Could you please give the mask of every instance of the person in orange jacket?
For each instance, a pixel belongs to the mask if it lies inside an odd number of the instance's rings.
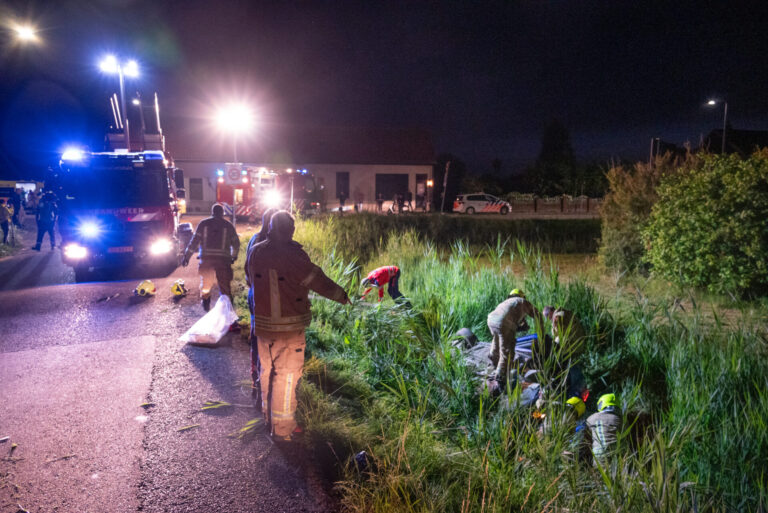
[[[361,285],[367,287],[361,298],[364,298],[374,287],[378,288],[379,302],[383,299],[384,290],[383,289],[384,285],[388,285],[387,291],[394,301],[403,296],[398,289],[398,283],[400,275],[400,269],[396,266],[385,266],[376,269],[370,272],[367,277],[362,280]]]

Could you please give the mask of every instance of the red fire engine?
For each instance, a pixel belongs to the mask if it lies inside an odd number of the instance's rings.
[[[234,163],[226,163],[223,169],[217,170],[217,201],[223,205],[227,214],[232,216],[233,204],[236,217],[257,220],[266,208],[280,208],[310,214],[320,210],[321,192],[317,186],[314,175],[303,169],[278,169]]]

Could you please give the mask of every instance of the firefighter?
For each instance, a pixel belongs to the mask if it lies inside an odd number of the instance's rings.
[[[513,289],[506,300],[499,304],[487,317],[487,325],[493,337],[489,356],[492,363],[496,368],[492,378],[502,388],[506,383],[509,360],[514,358],[516,341],[516,334],[520,325],[524,322],[526,317],[532,317],[537,323],[537,329],[541,322],[540,314],[534,306],[526,300],[523,292],[518,289]]]
[[[584,347],[586,336],[585,330],[573,312],[562,308],[556,308],[552,306],[546,306],[543,310],[543,316],[552,322],[552,336],[555,343],[560,349],[563,360],[576,358],[582,351]]]
[[[38,207],[36,214],[37,228],[37,238],[35,246],[32,249],[40,251],[45,234],[48,233],[51,250],[55,249],[55,236],[54,229],[56,220],[58,217],[58,207],[56,201],[56,196],[51,192],[46,192],[43,196],[42,200]]]
[[[385,266],[376,269],[370,272],[367,277],[362,280],[361,285],[367,287],[362,296],[363,299],[374,287],[378,288],[379,303],[383,298],[384,291],[383,289],[384,285],[388,285],[387,291],[394,301],[403,296],[399,290],[398,285],[400,274],[400,269],[395,266]]]
[[[0,199],[0,228],[2,228],[3,234],[3,244],[7,244],[8,234],[10,230],[10,221],[12,218],[12,212],[7,208],[5,203],[5,199]]]
[[[310,303],[308,296],[309,289],[342,304],[348,304],[349,300],[345,291],[324,274],[321,268],[314,264],[299,244],[293,240],[294,220],[288,211],[279,211],[271,217],[266,241],[254,245],[247,254],[246,271],[253,293],[253,306],[254,332],[257,337],[259,359],[261,366],[260,381],[262,397],[262,409],[270,426],[273,439],[277,441],[290,441],[298,429],[294,416],[296,408],[296,385],[302,374],[306,341],[304,331],[311,321]]]
[[[250,323],[249,341],[251,364],[252,388],[252,399],[257,410],[261,411],[260,367],[258,352],[257,338],[254,331],[253,296],[253,290],[249,280],[246,264],[245,271],[246,283],[248,287],[248,291],[247,302],[251,318]],[[269,208],[262,214],[262,225],[260,231],[254,234],[250,240],[247,247],[246,256],[251,249],[255,245],[266,240],[268,232],[271,216],[279,210],[273,208]]]
[[[240,245],[234,226],[224,218],[224,210],[222,205],[214,204],[212,208],[212,217],[202,220],[198,225],[194,235],[186,249],[182,264],[187,266],[193,253],[199,249],[199,257],[200,290],[202,306],[205,311],[210,310],[211,290],[215,279],[218,285],[220,294],[228,296],[232,301],[231,284],[233,277],[231,265],[236,261]]]
[[[592,452],[595,462],[604,465],[615,449],[618,439],[618,434],[621,430],[622,422],[622,418],[618,408],[615,394],[609,393],[601,396],[598,401],[597,405],[598,411],[587,418],[586,425],[590,429],[592,441]]]

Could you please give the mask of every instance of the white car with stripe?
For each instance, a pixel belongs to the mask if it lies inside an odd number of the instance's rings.
[[[453,206],[453,212],[458,213],[472,214],[479,213],[498,213],[504,216],[511,211],[511,204],[492,195],[480,192],[482,193],[463,194],[456,197]]]

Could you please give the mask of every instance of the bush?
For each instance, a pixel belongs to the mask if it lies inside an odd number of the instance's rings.
[[[649,248],[646,260],[651,264],[655,273],[679,284],[706,287],[712,292],[763,296],[768,294],[768,192],[768,152],[762,152],[744,160],[737,156],[704,156],[678,173],[666,177],[658,188],[659,200],[653,208],[644,236]]]
[[[607,174],[609,190],[601,206],[602,227],[599,254],[601,262],[607,267],[623,272],[632,272],[642,268],[644,251],[642,232],[647,223],[653,206],[657,199],[657,187],[664,176],[673,173],[680,160],[668,155],[659,158],[651,165],[639,162],[630,170],[621,165],[612,167]]]

